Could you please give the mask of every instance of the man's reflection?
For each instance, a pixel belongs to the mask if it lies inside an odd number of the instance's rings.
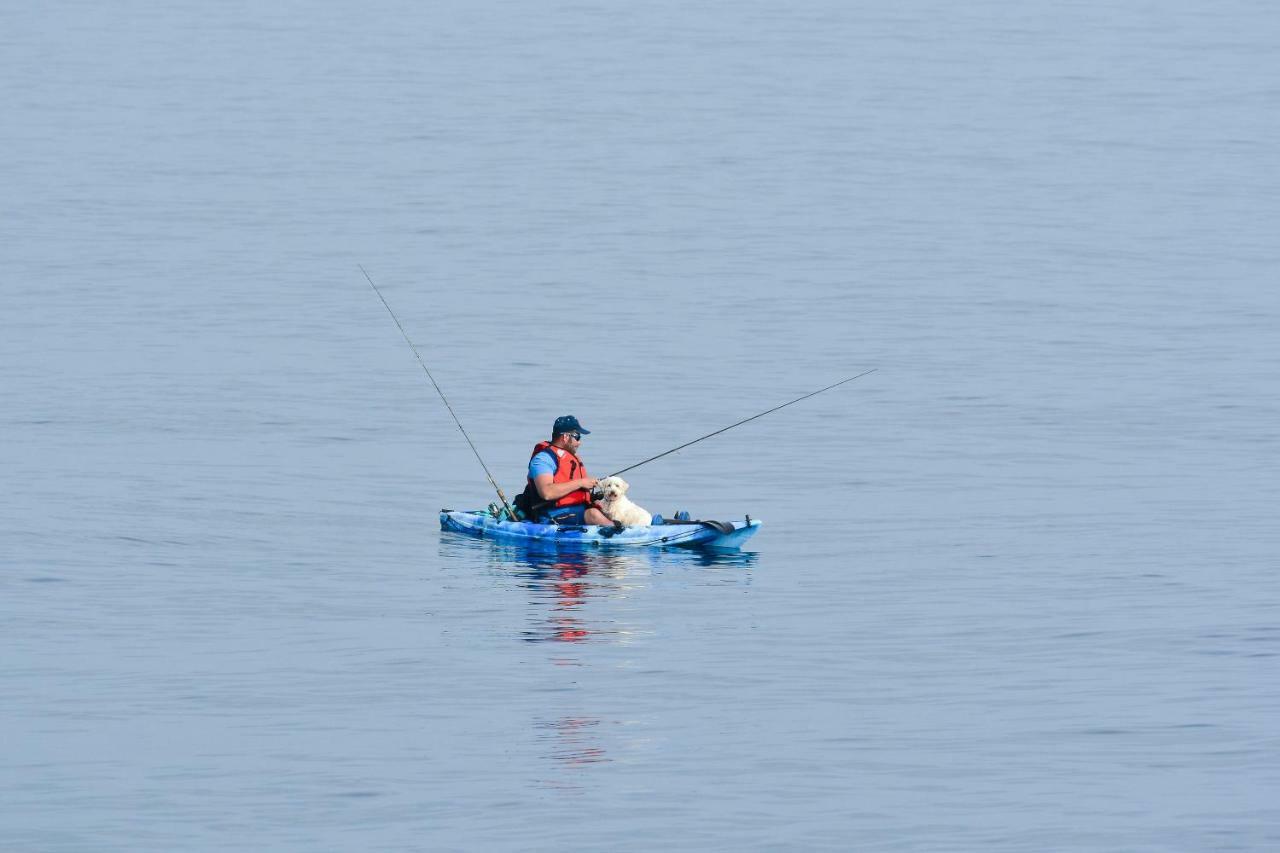
[[[604,763],[611,760],[600,743],[600,734],[597,730],[601,723],[599,719],[580,716],[565,716],[558,719],[539,721],[535,724],[538,730],[538,738],[549,745],[548,757],[569,766],[578,766]]]
[[[631,594],[650,592],[655,577],[670,572],[696,583],[749,583],[750,574],[743,571],[755,563],[754,552],[651,551],[622,553],[594,551],[544,551],[460,538],[449,540],[448,547],[472,553],[484,550],[493,576],[509,579],[529,596],[529,621],[517,634],[523,642],[563,644],[545,661],[569,678],[554,677],[554,683],[573,687],[556,693],[558,708],[543,708],[551,714],[533,719],[535,735],[545,748],[545,756],[560,768],[580,770],[612,761],[606,749],[622,721],[605,719],[587,712],[600,696],[588,686],[613,677],[608,669],[570,674],[561,668],[593,669],[599,660],[590,650],[592,643],[620,643],[632,636],[660,636],[661,625],[619,625],[616,619],[622,609],[631,620],[644,609],[620,608],[615,603]],[[540,782],[553,787],[564,787],[566,779],[558,777]]]
[[[527,642],[553,642],[582,643],[593,636],[618,635],[618,627],[599,623],[592,625],[584,615],[586,602],[592,598],[610,597],[626,589],[623,580],[640,567],[638,562],[626,556],[568,552],[540,556],[528,555],[516,569],[521,585],[532,593],[532,601],[535,606],[535,625],[524,630],[522,636]]]

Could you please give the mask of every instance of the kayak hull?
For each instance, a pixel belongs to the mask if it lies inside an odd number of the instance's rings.
[[[590,525],[549,525],[523,521],[515,522],[496,519],[484,511],[463,511],[441,510],[440,521],[442,530],[506,543],[575,548],[596,548],[685,547],[736,550],[756,533],[761,524],[760,520],[748,518],[728,523],[732,530],[722,530],[698,523],[629,527],[615,533],[606,528]]]

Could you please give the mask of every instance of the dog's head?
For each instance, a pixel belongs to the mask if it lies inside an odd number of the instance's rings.
[[[596,489],[605,501],[614,501],[625,495],[630,485],[621,478],[616,476],[611,476],[598,481]]]

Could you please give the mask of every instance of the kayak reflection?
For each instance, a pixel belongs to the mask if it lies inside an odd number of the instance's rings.
[[[441,552],[448,563],[456,565],[478,562],[495,578],[525,590],[530,605],[528,622],[516,635],[525,642],[578,644],[599,641],[626,644],[655,631],[642,592],[649,591],[658,577],[677,582],[747,584],[751,582],[750,568],[759,556],[754,552],[674,549],[666,550],[639,549],[626,551],[574,550],[512,545],[445,532],[441,537]]]
[[[532,734],[550,772],[535,782],[539,786],[557,790],[585,791],[585,775],[615,764],[619,757],[644,748],[643,723],[618,714],[602,687],[610,682],[620,659],[601,646],[636,644],[625,656],[630,663],[642,656],[645,643],[660,642],[665,619],[660,609],[665,598],[677,597],[685,585],[749,585],[757,556],[754,552],[678,551],[571,551],[510,545],[446,533],[441,536],[441,553],[446,564],[461,572],[481,570],[494,582],[490,594],[518,592],[527,601],[525,624],[511,627],[519,642],[537,644],[543,650],[530,656],[547,667],[538,677],[544,687],[531,720]]]
[[[441,544],[485,553],[490,570],[496,575],[508,577],[527,592],[531,606],[529,623],[518,635],[526,642],[582,643],[592,641],[627,643],[653,632],[653,626],[629,624],[644,607],[632,598],[653,585],[655,577],[685,574],[691,570],[700,570],[691,576],[701,582],[712,579],[701,572],[709,569],[716,573],[718,581],[741,584],[750,582],[750,573],[742,570],[752,567],[758,556],[755,552],[699,550],[641,550],[625,551],[570,550],[510,545],[444,533]]]

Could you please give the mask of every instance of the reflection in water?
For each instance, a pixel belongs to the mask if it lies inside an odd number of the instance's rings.
[[[614,622],[602,622],[598,614],[593,624],[588,620],[585,606],[589,598],[619,598],[628,594],[647,573],[644,565],[625,556],[576,553],[525,555],[515,563],[507,565],[531,596],[533,621],[522,633],[523,639],[530,642],[554,641],[580,643],[594,635],[596,639],[611,638],[619,641],[629,634],[628,630]]]
[[[527,592],[532,606],[530,623],[518,633],[525,642],[553,642],[579,644],[591,641],[624,643],[636,635],[649,632],[644,626],[622,625],[608,617],[618,608],[592,611],[589,603],[594,600],[619,601],[649,587],[654,575],[685,569],[728,569],[723,578],[733,583],[749,582],[749,574],[739,571],[753,565],[757,555],[753,552],[676,549],[639,549],[632,551],[589,549],[578,550],[541,546],[514,546],[442,531],[440,552],[447,557],[481,559],[491,572],[512,579]]]
[[[581,642],[586,640],[590,633],[585,624],[574,611],[586,601],[589,587],[586,577],[589,571],[587,566],[569,561],[557,561],[551,565],[534,569],[525,586],[536,592],[547,591],[552,601],[546,620],[547,630],[524,630],[523,635],[525,640],[534,642],[544,640],[564,642]]]
[[[441,553],[451,562],[478,562],[495,575],[513,580],[517,587],[526,591],[530,604],[530,622],[516,633],[524,642],[565,644],[549,661],[554,667],[588,667],[593,664],[582,646],[593,642],[626,643],[634,636],[652,633],[648,626],[619,624],[617,603],[649,588],[655,575],[687,569],[725,569],[723,580],[737,584],[749,582],[749,573],[740,571],[754,565],[756,553],[649,549],[633,551],[573,550],[512,546],[446,532],[441,534]],[[575,686],[573,713],[534,720],[535,737],[546,746],[546,757],[561,769],[579,769],[611,762],[602,737],[607,728],[600,718],[581,712],[581,699]],[[565,780],[546,780],[542,783],[552,787],[565,787]]]
[[[610,761],[599,741],[600,720],[584,717],[567,716],[558,719],[535,722],[539,739],[548,742],[550,749],[548,755],[552,760],[570,766],[577,766],[604,763]]]

